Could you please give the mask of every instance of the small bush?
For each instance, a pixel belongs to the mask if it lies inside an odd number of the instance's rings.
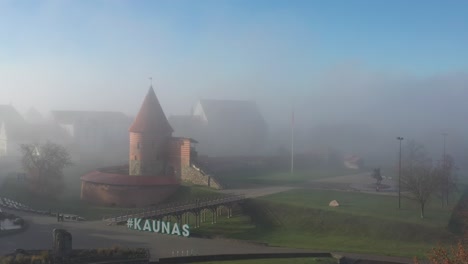
[[[43,264],[47,263],[46,259],[43,256],[39,255],[35,255],[31,257],[31,259],[30,263],[35,264]]]
[[[3,264],[10,264],[14,263],[14,257],[10,256],[6,257],[0,257],[0,263]]]
[[[48,251],[41,251],[40,256],[44,258],[44,259],[48,261],[50,258],[50,252]]]

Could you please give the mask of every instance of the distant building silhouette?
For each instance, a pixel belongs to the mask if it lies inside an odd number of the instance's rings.
[[[52,111],[52,116],[55,122],[66,132],[70,139],[69,143],[75,155],[81,158],[92,158],[102,154],[117,153],[125,153],[128,148],[128,136],[126,131],[131,123],[131,119],[123,113],[119,112],[91,111]]]
[[[15,156],[19,155],[19,144],[24,143],[28,141],[27,132],[28,134],[28,129],[27,124],[23,117],[19,113],[12,105],[0,105],[0,158],[8,156]]]
[[[193,109],[191,115],[180,116],[182,115],[169,117],[169,122],[174,127],[176,136],[196,138],[199,143],[198,147],[199,151],[205,155],[216,156],[233,156],[256,155],[262,153],[266,143],[268,130],[266,123],[255,102],[251,101],[233,100],[200,100]]]

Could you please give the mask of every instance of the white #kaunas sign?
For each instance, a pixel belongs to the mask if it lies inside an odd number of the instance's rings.
[[[129,218],[127,221],[127,227],[133,230],[153,232],[157,233],[175,235],[187,237],[190,236],[189,225],[185,224],[180,228],[177,223],[173,223],[156,220],[143,219],[139,218]]]

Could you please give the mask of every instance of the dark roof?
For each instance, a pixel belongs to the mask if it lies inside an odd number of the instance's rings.
[[[118,120],[129,119],[125,114],[121,112],[103,111],[52,111],[52,115],[57,122],[64,124],[72,124],[78,121],[89,120],[100,120],[98,121]]]
[[[185,137],[194,136],[194,128],[198,125],[199,125],[200,120],[196,117],[194,117],[190,115],[173,115],[168,118],[168,120],[171,126],[174,130],[175,135]]]
[[[145,133],[155,133],[163,135],[170,135],[173,131],[173,130],[168,121],[152,87],[151,86],[145,98],[139,112],[129,130],[130,132]]]
[[[44,121],[44,118],[40,112],[36,109],[32,107],[31,107],[25,115],[25,119],[30,122],[40,122]]]
[[[61,128],[59,124],[52,122],[45,122],[41,123],[36,123],[28,124],[27,126],[29,133],[27,134],[27,138],[32,141],[45,141],[49,140],[54,141],[62,141],[70,139],[71,137],[65,130]],[[34,133],[29,132],[34,130]]]
[[[200,103],[203,109],[207,119],[208,123],[227,124],[232,123],[230,124],[259,125],[260,123],[264,124],[264,120],[255,102],[251,101],[231,100],[201,100]]]
[[[4,128],[6,132],[9,139],[14,141],[15,140],[24,140],[31,131],[28,126],[23,117],[16,110],[13,106],[9,105],[0,105],[0,123],[4,123]]]
[[[8,124],[11,123],[21,123],[25,122],[24,118],[19,114],[13,106],[9,105],[0,105],[0,122],[2,121]]]

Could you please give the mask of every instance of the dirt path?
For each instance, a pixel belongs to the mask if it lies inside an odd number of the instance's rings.
[[[371,177],[369,173],[361,173],[359,174],[355,174],[340,176],[311,180],[305,183],[294,186],[278,186],[258,187],[221,190],[220,192],[227,194],[231,194],[244,195],[248,198],[256,198],[300,188],[305,188],[326,190],[349,191],[381,195],[396,195],[397,189],[397,183],[393,180],[389,179],[385,179],[381,182],[384,187],[378,193],[375,188],[375,180]]]
[[[245,195],[248,198],[255,198],[269,195],[282,192],[288,191],[296,188],[298,187],[290,187],[272,186],[274,187],[251,188],[235,189],[221,190],[220,192],[227,194]]]
[[[361,173],[359,174],[354,174],[334,177],[312,180],[303,185],[304,188],[318,189],[333,190],[346,191],[350,191],[368,193],[379,195],[395,195],[398,189],[398,185],[393,179],[389,179],[385,178],[382,182],[383,187],[380,191],[376,191],[375,185],[375,181],[369,173]]]

